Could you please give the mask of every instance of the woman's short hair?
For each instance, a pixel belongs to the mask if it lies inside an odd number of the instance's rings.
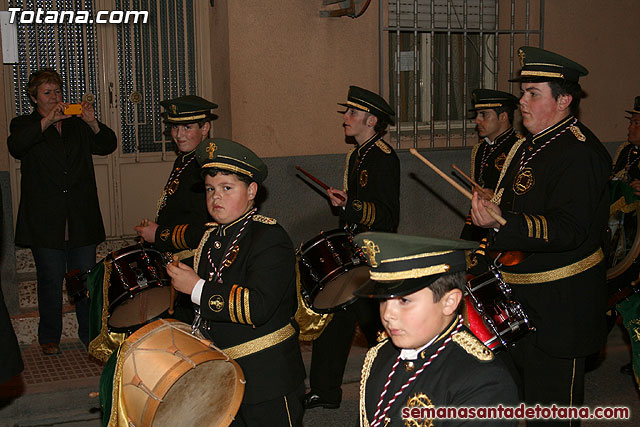
[[[53,69],[51,68],[43,68],[35,72],[30,75],[26,88],[26,91],[29,96],[29,100],[34,107],[36,105],[33,99],[37,98],[37,91],[39,86],[45,83],[52,83],[57,84],[61,89],[63,84],[61,76]]]

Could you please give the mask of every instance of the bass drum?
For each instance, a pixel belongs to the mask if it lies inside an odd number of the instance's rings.
[[[121,367],[121,393],[127,417],[134,426],[228,426],[232,422],[244,395],[244,376],[238,364],[212,345],[210,341],[191,335],[191,326],[173,319],[159,319],[143,327],[127,338],[119,356]]]

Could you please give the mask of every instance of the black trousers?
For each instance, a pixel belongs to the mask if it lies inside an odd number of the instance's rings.
[[[252,404],[242,403],[231,427],[257,427],[261,426],[270,427],[301,427],[302,425],[304,410],[302,404],[302,399],[304,395],[304,383],[301,383],[295,390],[287,394],[268,401]]]
[[[377,333],[382,328],[379,316],[379,302],[368,299],[358,299],[344,309],[334,313],[331,321],[319,338],[314,341],[312,347],[312,358],[310,372],[310,382],[311,392],[316,393],[325,400],[340,403],[342,395],[341,385],[344,372],[356,326],[358,323],[366,336],[369,347],[376,343]]]
[[[573,358],[565,358],[555,357],[540,349],[535,343],[535,333],[530,333],[507,352],[501,352],[500,356],[507,365],[518,387],[521,400],[528,406],[532,407],[538,404],[542,406],[550,406],[554,404],[565,407],[581,407],[584,402],[584,389],[585,357]],[[527,426],[579,426],[580,420],[527,420]]]

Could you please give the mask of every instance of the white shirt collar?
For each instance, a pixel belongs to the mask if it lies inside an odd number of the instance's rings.
[[[439,335],[435,337],[429,342],[423,346],[417,349],[402,349],[400,354],[400,358],[403,360],[414,360],[418,359],[420,352],[427,348],[429,346],[436,340]]]

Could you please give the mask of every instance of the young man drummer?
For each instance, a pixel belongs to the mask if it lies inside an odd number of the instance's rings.
[[[199,308],[199,316],[194,323],[202,334],[237,362],[242,369],[246,380],[244,399],[232,426],[251,426],[260,425],[281,426],[302,426],[304,383],[305,372],[298,342],[298,327],[293,318],[297,305],[295,259],[293,246],[285,230],[273,219],[257,214],[254,199],[267,174],[267,166],[249,149],[235,142],[223,139],[210,139],[202,142],[195,151],[204,176],[207,208],[215,222],[210,224],[196,251],[193,268],[182,263],[166,267],[176,290],[188,295]]]
[[[347,142],[356,144],[348,154],[344,176],[344,191],[332,188],[327,190],[332,205],[338,208],[341,226],[345,226],[354,233],[370,230],[391,232],[397,229],[399,218],[399,193],[400,171],[399,160],[394,150],[382,139],[389,124],[393,124],[395,113],[385,100],[378,94],[356,86],[350,86],[346,103],[341,103],[346,109],[343,113],[343,127]],[[305,395],[304,404],[306,409],[319,407],[334,409],[340,407],[342,379],[356,325],[360,325],[370,346],[374,344],[380,326],[377,317],[375,305],[368,301],[357,300],[344,310],[334,313],[332,319],[319,337],[313,342],[310,375],[311,390]]]
[[[459,312],[465,280],[465,260],[464,249],[471,249],[478,245],[473,242],[458,241],[370,232],[356,236],[356,243],[364,250],[371,264],[371,280],[356,292],[357,296],[376,299],[380,305],[380,316],[388,338],[368,351],[363,365],[360,392],[360,426],[391,426],[422,425],[423,420],[403,418],[403,408],[448,407],[494,407],[498,405],[515,406],[517,399],[517,389],[507,369],[463,324]],[[494,425],[498,419],[482,420],[478,425]],[[462,420],[450,420],[447,425],[459,425]],[[517,425],[514,420],[499,425]],[[434,425],[445,425],[439,420]]]
[[[518,105],[518,98],[510,93],[487,89],[475,89],[472,93],[472,111],[475,115],[474,121],[478,135],[482,140],[473,147],[471,155],[470,174],[471,178],[482,187],[493,192],[497,183],[508,153],[519,137],[513,128],[514,113]],[[472,224],[470,213],[466,219],[461,235],[461,239],[480,241],[489,234],[486,230]]]
[[[202,224],[209,221],[209,215],[206,209],[203,181],[195,156],[195,150],[198,145],[209,136],[213,115],[211,110],[217,108],[217,105],[195,95],[188,95],[163,101],[159,103],[165,108],[164,119],[169,128],[173,140],[179,152],[158,203],[156,221],[143,220],[141,224],[135,227],[136,233],[150,243],[155,243],[160,250],[174,251],[188,249],[178,244],[174,245],[177,236],[172,234],[177,231],[171,226],[177,224]]]
[[[206,207],[203,179],[195,157],[195,148],[209,136],[213,114],[211,110],[217,108],[216,104],[194,95],[188,95],[159,102],[165,109],[164,120],[168,127],[172,138],[178,150],[178,156],[174,163],[158,203],[155,222],[144,218],[139,226],[134,227],[137,234],[163,252],[176,253],[181,260],[186,259],[191,266],[194,245],[188,245],[182,237],[188,226],[175,224],[192,224],[197,225],[200,236],[203,230],[202,225],[210,220]],[[193,310],[191,302],[186,297],[179,297],[176,302],[174,318],[190,323],[193,319]],[[200,240],[198,236],[194,241]]]

